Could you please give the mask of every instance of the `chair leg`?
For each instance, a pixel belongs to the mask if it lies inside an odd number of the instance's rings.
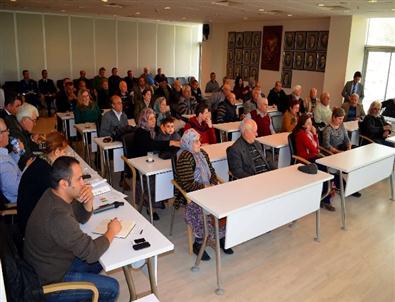
[[[170,227],[169,236],[172,236],[174,222],[175,216],[175,212],[176,210],[174,204],[173,207],[171,211],[173,212],[171,212],[171,216]]]
[[[187,228],[188,245],[189,256],[190,255],[194,254],[193,253],[193,235],[191,226],[188,223]]]

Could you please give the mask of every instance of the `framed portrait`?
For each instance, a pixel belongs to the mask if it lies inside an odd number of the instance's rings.
[[[306,37],[306,50],[309,51],[314,51],[317,49],[318,41],[318,32],[307,32]]]
[[[232,49],[235,48],[236,33],[234,32],[229,32],[228,35],[228,49]]]
[[[228,63],[227,68],[227,76],[228,78],[233,79],[234,77],[234,68],[233,63]]]
[[[283,26],[264,26],[263,29],[262,44],[261,65],[261,69],[272,70],[278,71],[280,66],[281,52],[282,32]]]
[[[243,49],[243,64],[246,65],[250,64],[250,60],[251,52],[249,49]]]
[[[317,52],[316,63],[316,70],[320,72],[325,72],[326,62],[326,53],[324,52],[319,52],[318,54]]]
[[[242,76],[241,69],[241,65],[237,64],[234,65],[233,75],[235,79],[238,76]]]
[[[235,49],[235,57],[234,62],[237,64],[241,64],[243,59],[243,50],[241,49]]]
[[[252,32],[244,32],[243,37],[243,44],[244,48],[251,48],[252,46]]]
[[[243,33],[241,32],[236,32],[236,37],[235,35],[236,41],[235,45],[236,47],[237,48],[243,48]]]
[[[281,80],[283,88],[291,88],[292,84],[292,70],[288,69],[283,69],[282,72],[281,76]]]
[[[293,65],[293,69],[302,70],[304,69],[305,53],[306,52],[295,52],[294,55]]]
[[[292,50],[294,49],[295,41],[295,32],[285,32],[284,43],[284,50]]]
[[[247,65],[242,65],[242,77],[244,81],[248,81],[249,77],[249,66]]]
[[[258,80],[259,74],[259,70],[258,66],[250,66],[250,70],[249,68],[250,72],[249,77],[250,79],[251,77],[255,79],[257,82]]]
[[[329,34],[329,31],[320,31],[319,34],[318,41],[318,45],[317,49],[320,50],[325,51],[327,50]]]
[[[261,32],[259,31],[257,31],[252,33],[252,47],[255,48],[260,48],[261,46]]]
[[[316,70],[316,66],[317,54],[314,52],[306,52],[305,55],[304,69],[307,70],[314,71]]]
[[[228,49],[227,62],[229,63],[233,63],[234,61],[234,49]]]
[[[306,46],[306,32],[298,31],[299,32],[295,32],[295,49],[298,50],[305,50]]]
[[[294,55],[293,52],[287,51],[289,52],[284,52],[283,59],[283,66],[282,64],[283,69],[292,69],[293,65],[293,59]]]
[[[260,49],[252,49],[251,51],[250,64],[257,65],[259,65],[259,59],[260,53]]]

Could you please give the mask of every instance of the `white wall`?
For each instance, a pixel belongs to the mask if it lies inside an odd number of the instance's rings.
[[[98,69],[103,66],[108,70],[107,76],[113,66],[118,67],[120,76],[125,76],[127,70],[132,69],[137,77],[141,73],[144,66],[151,67],[151,72],[156,73],[156,68],[161,66],[163,72],[168,76],[199,76],[199,41],[201,25],[197,24],[175,24],[145,21],[128,18],[110,18],[86,16],[75,16],[35,13],[0,11],[0,82],[15,80],[20,80],[22,69],[29,69],[32,77],[37,80],[41,78],[41,69],[48,68],[49,76],[54,80],[66,77],[77,78],[81,69],[86,70],[88,78],[95,77]]]
[[[209,79],[209,75],[211,71],[216,72],[218,81],[222,81],[222,77],[226,75],[226,64],[227,42],[228,32],[235,31],[262,31],[264,26],[268,26],[283,25],[283,35],[285,31],[322,31],[329,30],[330,22],[330,18],[322,18],[318,19],[313,19],[293,20],[289,19],[276,21],[235,23],[229,24],[218,24],[216,23],[210,24],[210,33],[208,41],[202,42],[202,87]],[[301,84],[304,88],[304,94],[307,95],[310,87],[316,87],[321,92],[323,88],[324,78],[324,73],[320,72],[303,71],[293,70],[292,85]],[[281,79],[281,74],[282,62],[281,62],[279,71],[260,70],[259,75],[259,82],[263,89],[264,93],[268,93],[270,89],[274,86],[274,82]],[[291,90],[285,89],[289,92]]]

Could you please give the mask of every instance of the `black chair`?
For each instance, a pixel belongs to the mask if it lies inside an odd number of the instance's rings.
[[[5,93],[11,92],[14,93],[18,93],[19,89],[19,82],[17,81],[6,81],[2,87],[3,88]]]
[[[124,170],[125,174],[125,177],[129,175],[131,175],[131,198],[132,204],[136,209],[136,186],[137,172],[134,166],[130,163],[128,159],[133,158],[134,150],[133,152],[134,147],[134,143],[135,131],[131,131],[133,132],[129,132],[122,136],[123,150],[124,156],[123,154],[122,159],[124,162],[125,166]]]

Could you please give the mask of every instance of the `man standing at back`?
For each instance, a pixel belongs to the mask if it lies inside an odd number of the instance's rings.
[[[35,270],[43,284],[66,281],[85,281],[94,283],[98,289],[101,301],[115,301],[119,291],[119,285],[117,281],[110,277],[99,275],[102,268],[98,260],[108,248],[115,236],[122,227],[116,218],[109,222],[106,233],[94,240],[86,234],[81,231],[79,223],[87,223],[92,213],[93,207],[93,196],[90,186],[84,184],[82,177],[82,170],[77,160],[71,157],[64,156],[57,159],[53,164],[50,177],[51,183],[51,188],[47,189],[34,209],[28,221],[25,234],[24,255],[26,260]],[[62,301],[79,301],[90,299],[91,295],[90,291],[67,291],[49,295],[47,301],[62,299]]]
[[[342,92],[342,96],[344,97],[344,102],[349,102],[350,98],[351,95],[355,93],[359,96],[359,100],[361,104],[364,97],[364,88],[362,84],[360,83],[362,76],[361,72],[359,71],[358,71],[354,73],[353,79],[352,81],[348,81],[345,85]]]

